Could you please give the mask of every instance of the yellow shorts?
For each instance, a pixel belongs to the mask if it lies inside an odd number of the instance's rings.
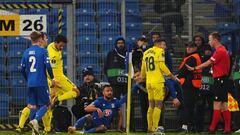
[[[56,87],[51,89],[54,89],[56,93],[54,94],[58,96],[63,94],[73,89],[74,88],[76,88],[76,86],[73,82],[69,81],[71,80],[69,79],[64,75],[60,76],[55,76],[55,80],[59,82],[61,86],[61,88]]]
[[[165,92],[164,83],[147,83],[148,99],[151,100],[159,100],[163,101],[163,100],[165,96]]]

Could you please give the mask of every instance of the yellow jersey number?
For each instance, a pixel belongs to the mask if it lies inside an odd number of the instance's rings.
[[[146,65],[146,69],[147,71],[151,71],[155,70],[154,57],[152,56],[148,57],[145,58]]]

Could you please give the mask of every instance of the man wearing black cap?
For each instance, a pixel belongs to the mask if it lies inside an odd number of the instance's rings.
[[[77,119],[87,114],[86,113],[84,110],[84,108],[97,98],[101,92],[97,85],[94,83],[98,83],[99,81],[95,78],[92,67],[87,67],[82,70],[83,77],[83,81],[84,81],[82,85],[78,87],[81,89],[81,93],[80,94],[75,100],[76,100],[76,104],[71,108],[72,112]]]
[[[184,59],[179,68],[178,74],[178,78],[180,78],[180,82],[183,90],[182,92],[183,96],[183,108],[184,106],[183,120],[182,133],[187,133],[192,131],[194,123],[194,111],[197,93],[195,92],[201,87],[201,83],[202,75],[201,76],[202,70],[196,70],[193,72],[189,71],[185,65],[187,64],[192,66],[194,67],[201,64],[201,58],[197,52],[197,47],[195,43],[191,42],[190,42],[186,44],[187,48],[186,46],[187,55]]]

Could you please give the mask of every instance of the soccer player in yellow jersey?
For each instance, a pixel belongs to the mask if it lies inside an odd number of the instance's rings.
[[[164,75],[169,76],[174,80],[178,80],[169,70],[165,64],[165,57],[164,50],[161,48],[166,44],[165,40],[156,40],[153,47],[144,52],[144,55],[142,61],[141,74],[143,79],[146,78],[146,84],[148,92],[149,106],[147,114],[148,127],[148,131],[151,132],[159,132],[158,129],[158,124],[160,119],[161,109],[163,105],[163,101],[165,94],[164,84],[165,80],[164,79]]]
[[[59,102],[77,97],[80,93],[80,92],[74,83],[73,83],[64,75],[63,70],[63,69],[62,50],[67,42],[67,38],[65,36],[61,35],[57,35],[55,39],[55,41],[48,45],[47,49],[49,54],[50,61],[52,68],[54,76],[55,74],[55,79],[60,82],[61,88],[56,88],[56,94],[57,96],[55,100],[54,101],[54,107],[56,107],[59,103]]]

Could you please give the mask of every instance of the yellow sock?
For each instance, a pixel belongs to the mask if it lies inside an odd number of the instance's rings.
[[[75,98],[76,96],[77,98],[77,93],[75,91],[71,90],[72,91],[69,91],[58,97],[58,100],[61,101],[62,101]]]
[[[25,107],[22,111],[19,121],[19,127],[22,128],[24,127],[25,123],[28,118],[30,114],[30,109],[27,107]]]
[[[155,107],[153,113],[153,128],[154,132],[158,127],[158,124],[160,119],[161,109],[157,107]]]
[[[52,111],[53,110],[49,109],[48,110],[44,116],[42,118],[43,123],[44,127],[44,131],[49,132],[51,131],[51,125],[52,115]]]
[[[149,107],[148,109],[147,116],[148,127],[148,131],[154,131],[152,130],[153,124],[153,116],[152,118],[153,114],[153,108]]]

